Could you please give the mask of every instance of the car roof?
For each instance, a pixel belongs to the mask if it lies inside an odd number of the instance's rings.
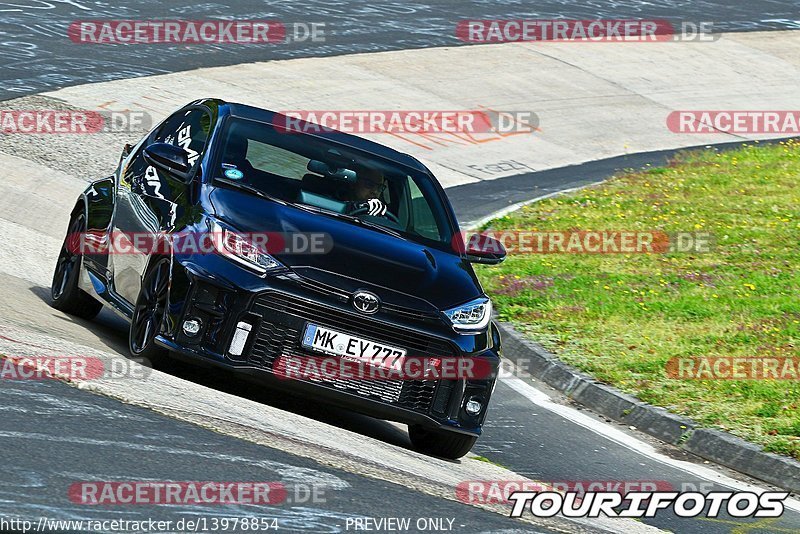
[[[324,129],[306,121],[300,120],[299,126],[310,125],[314,133],[302,132],[297,134],[325,139],[353,149],[360,150],[429,174],[430,172],[420,161],[410,155],[358,136],[331,129]],[[217,99],[212,100],[217,103],[224,113],[226,108],[229,115],[236,117],[264,122],[273,123],[273,118],[281,113],[265,109],[243,104],[227,102]]]

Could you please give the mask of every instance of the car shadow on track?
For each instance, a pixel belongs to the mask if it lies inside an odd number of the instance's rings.
[[[208,365],[198,364],[180,359],[173,358],[156,367],[159,371],[223,392],[264,404],[377,439],[398,446],[411,449],[411,445],[406,432],[391,423],[332,406],[325,406],[324,410],[320,410],[320,402],[305,398],[283,391],[274,390],[269,387],[238,376],[233,372]]]
[[[267,386],[243,378],[230,371],[218,368],[204,362],[187,362],[182,359],[170,358],[162,364],[157,365],[156,369],[182,379],[219,391],[267,405],[386,442],[407,449],[412,449],[406,430],[398,425],[332,406],[327,406],[321,411],[319,402],[282,391],[274,390]],[[52,310],[54,316],[70,324],[70,335],[80,336],[79,328],[89,330],[108,350],[129,358],[127,347],[128,323],[105,306],[95,320],[87,321]],[[35,285],[29,289],[45,306],[51,304],[50,289]],[[82,340],[77,337],[70,340],[78,343]]]

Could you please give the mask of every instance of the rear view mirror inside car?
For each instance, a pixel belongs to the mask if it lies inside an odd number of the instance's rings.
[[[333,168],[323,161],[315,160],[310,160],[306,168],[311,172],[331,178],[351,183],[355,183],[357,180],[357,173],[353,170],[345,168]]]

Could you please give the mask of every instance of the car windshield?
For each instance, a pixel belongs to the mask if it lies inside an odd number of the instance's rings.
[[[400,235],[407,238],[441,247],[449,245],[452,236],[445,209],[429,177],[368,153],[322,139],[275,128],[269,123],[231,117],[224,130],[221,155],[217,160],[214,177],[217,184],[221,182],[289,203],[302,208],[311,209]]]

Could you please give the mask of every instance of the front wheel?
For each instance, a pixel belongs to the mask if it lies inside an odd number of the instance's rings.
[[[88,320],[92,319],[102,310],[102,304],[78,287],[82,257],[80,246],[80,236],[85,230],[85,218],[82,212],[74,215],[70,221],[67,233],[57,260],[51,286],[52,307],[66,313]]]
[[[409,425],[409,437],[414,447],[419,451],[430,455],[454,460],[460,458],[468,453],[477,441],[477,437],[444,430],[433,429],[418,425]]]
[[[153,262],[144,277],[131,321],[129,333],[129,352],[136,358],[144,358],[155,364],[164,360],[167,354],[166,350],[156,344],[155,338],[158,334],[164,319],[166,312],[169,283],[170,263],[168,258],[160,258]]]

